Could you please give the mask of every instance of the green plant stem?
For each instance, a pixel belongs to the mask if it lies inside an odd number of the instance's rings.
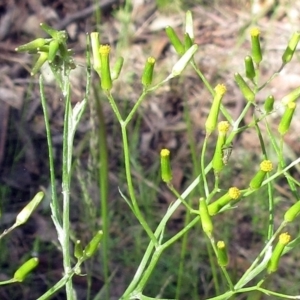
[[[207,182],[205,172],[205,155],[207,147],[208,137],[207,135],[204,139],[203,146],[202,146],[200,167],[201,173],[202,182],[199,184],[201,184],[201,187],[203,182],[203,184],[205,194],[205,198],[207,198],[209,194],[209,191]],[[200,189],[201,190],[202,190],[202,186]]]
[[[109,223],[108,200],[108,149],[106,132],[107,132],[106,128],[105,119],[101,102],[101,98],[100,100],[99,97],[95,97],[97,113],[99,124],[98,138],[99,160],[99,175],[98,175],[100,191],[101,214],[103,235],[102,242],[102,257],[103,269],[105,285],[105,295],[107,300],[109,299],[109,268],[108,264],[109,260]]]
[[[131,282],[125,291],[120,299],[125,300],[130,298],[128,298],[130,294],[134,289],[140,280],[140,279],[147,265],[154,248],[154,242],[150,241],[138,268]],[[182,203],[183,202],[179,199],[178,198],[168,210],[160,222],[154,234],[155,234],[156,238],[158,238],[165,227],[166,224],[169,219],[177,209]],[[199,175],[182,194],[181,197],[184,199],[192,192],[199,183],[200,179]],[[209,171],[208,169],[207,172]]]
[[[60,225],[61,224],[61,220],[60,209],[58,203],[56,184],[55,170],[54,165],[53,145],[52,142],[51,131],[50,126],[48,109],[46,100],[45,96],[44,87],[43,77],[41,74],[39,77],[39,82],[41,101],[43,112],[45,124],[46,133],[48,149],[49,161],[50,180],[51,182],[51,200],[52,198],[51,204],[52,212],[53,216],[57,221]]]
[[[73,124],[70,124],[72,113],[72,109],[70,101],[70,82],[68,85],[68,92],[66,96],[65,107],[64,127],[63,138],[63,153],[62,184],[63,206],[63,229],[60,237],[60,241],[62,248],[63,258],[64,272],[67,276],[71,271],[70,246],[70,193],[71,171],[72,149],[74,133],[70,129]],[[70,300],[74,299],[72,280],[68,280],[66,283],[66,298]]]
[[[269,220],[267,236],[268,240],[271,238],[274,233],[274,202],[273,191],[271,182],[270,182],[266,185],[268,185],[268,198],[269,206],[268,204],[269,212]],[[268,158],[268,157],[265,145],[261,131],[257,123],[255,126],[259,139],[264,158],[266,161]],[[267,174],[267,178],[270,176],[268,172]]]
[[[124,122],[122,118],[118,108],[111,94],[107,94],[108,99],[115,114],[121,126],[122,140],[125,165],[126,178],[130,197],[132,202],[133,208],[135,215],[146,232],[156,246],[158,242],[154,234],[146,221],[143,216],[139,208],[136,198],[132,181],[130,161],[130,157],[128,140],[126,127],[129,122],[132,118],[133,115],[136,111],[144,98],[147,92],[144,92],[139,99],[127,117]]]
[[[169,247],[185,234],[194,226],[198,223],[199,223],[200,217],[201,216],[197,216],[185,227],[179,232],[163,244],[157,247],[146,270],[143,273],[143,275],[140,281],[134,291],[133,294],[138,293],[143,291],[144,287],[149,279],[160,257],[164,250],[165,250]]]
[[[248,269],[236,284],[234,288],[236,289],[240,289],[241,288],[246,284],[249,283],[245,281],[245,280],[251,271],[256,267],[260,260],[271,245],[272,243],[286,225],[285,223],[282,223],[272,237],[268,242],[260,253]]]
[[[127,179],[128,188],[134,211],[135,215],[144,229],[147,233],[150,238],[154,243],[156,245],[158,244],[157,240],[155,236],[143,216],[141,212],[136,199],[133,185],[132,181],[131,170],[130,161],[130,157],[128,141],[126,126],[125,125],[121,123],[122,140],[125,164],[126,179]]]

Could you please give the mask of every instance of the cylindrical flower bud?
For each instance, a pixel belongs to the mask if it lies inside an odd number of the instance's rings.
[[[170,151],[167,149],[162,149],[160,153],[161,161],[161,176],[163,181],[167,183],[169,183],[172,179],[172,173],[170,161]]]
[[[40,52],[39,55],[39,57],[32,69],[30,75],[33,76],[38,72],[43,65],[48,59],[48,53],[46,52]]]
[[[78,259],[82,258],[83,254],[83,249],[82,244],[80,240],[78,240],[75,242],[74,249],[74,256]]]
[[[198,48],[198,45],[194,44],[192,47],[187,50],[184,54],[175,64],[172,69],[171,76],[172,74],[172,78],[177,76],[180,75],[185,68],[189,62],[193,57]]]
[[[246,56],[244,60],[245,65],[245,69],[246,77],[252,80],[256,75],[256,74],[252,58],[251,56]]]
[[[83,256],[88,257],[88,258],[94,255],[99,246],[103,235],[103,231],[101,230],[99,230],[88,244],[85,248],[83,252]]]
[[[282,56],[282,60],[284,64],[290,62],[294,54],[300,39],[300,33],[299,31],[295,31],[297,32],[294,32],[290,40],[289,41],[288,45],[285,51]]]
[[[189,9],[186,13],[186,14],[185,31],[188,35],[192,42],[194,41],[194,36],[193,23],[193,19],[192,14],[190,10]]]
[[[218,241],[217,244],[217,249],[218,263],[221,267],[225,267],[227,266],[229,261],[228,256],[227,249],[226,245],[224,241]]]
[[[52,27],[51,27],[45,23],[40,23],[40,26],[42,29],[43,30],[54,39],[56,39],[61,38],[62,34],[65,35],[66,35],[66,32],[64,31],[59,31],[55,29]]]
[[[223,168],[224,167],[223,152],[223,147],[226,141],[226,133],[228,132],[230,124],[226,121],[221,121],[223,122],[219,122],[218,127],[218,137],[215,149],[214,155],[212,161],[212,169],[213,167],[215,173],[219,173]]]
[[[215,129],[217,125],[220,108],[222,99],[226,91],[226,89],[225,85],[222,84],[218,84],[215,88],[215,93],[212,104],[209,114],[205,123],[206,133],[206,135],[210,135]]]
[[[100,56],[101,62],[101,86],[103,90],[110,90],[112,87],[112,82],[110,70],[109,60],[110,46],[108,45],[101,45],[99,49]]]
[[[250,102],[254,102],[255,98],[255,96],[254,92],[253,92],[245,81],[239,73],[235,73],[234,75],[236,83],[238,84],[239,88],[241,91],[246,100]]]
[[[40,191],[34,197],[21,211],[17,216],[16,219],[15,226],[19,226],[25,223],[29,218],[33,212],[39,204],[43,198],[44,196],[44,192]]]
[[[300,202],[299,200],[294,204],[285,212],[284,217],[284,221],[286,222],[290,222],[294,221],[294,220],[300,212]]]
[[[57,40],[52,40],[49,45],[49,49],[48,58],[49,63],[52,63],[54,60],[57,53],[59,49],[59,41]]]
[[[15,281],[22,282],[25,278],[33,269],[37,267],[39,261],[37,257],[33,257],[27,261],[18,268],[14,274],[13,278]]]
[[[144,87],[147,87],[152,84],[153,74],[154,67],[155,63],[155,58],[151,57],[149,57],[145,65],[142,77],[142,85],[143,83]]]
[[[278,131],[281,135],[285,135],[288,131],[290,127],[291,122],[295,111],[296,105],[296,103],[295,102],[291,102],[289,103],[288,103],[285,111],[280,122],[278,127]]]
[[[119,57],[115,63],[114,66],[111,71],[111,77],[113,81],[117,79],[119,77],[121,70],[123,66],[124,59],[123,57]]]
[[[252,179],[250,182],[249,187],[254,190],[255,190],[261,187],[263,181],[267,172],[270,172],[273,168],[272,162],[269,160],[264,160],[260,165],[260,169]]]
[[[287,105],[288,103],[296,101],[297,97],[298,99],[300,95],[300,87],[298,87],[287,95],[283,97],[281,101],[283,105]]]
[[[91,40],[91,44],[93,57],[93,66],[94,70],[98,73],[99,76],[101,76],[101,62],[99,48],[100,48],[99,39],[99,33],[97,32],[92,32],[90,35]]]
[[[260,37],[260,30],[257,28],[252,28],[250,32],[251,38],[251,49],[253,61],[257,64],[259,64],[262,60],[262,53],[261,49],[259,35]]]
[[[280,258],[286,245],[290,242],[291,238],[291,236],[287,233],[283,233],[279,236],[279,240],[275,247],[269,262],[268,265],[267,271],[269,274],[277,271],[279,263]]]
[[[204,198],[200,198],[199,201],[199,213],[201,220],[201,224],[204,232],[209,236],[211,236],[213,229],[213,224],[210,216],[208,212],[208,209],[206,201]]]
[[[211,216],[216,214],[226,205],[231,201],[233,200],[237,200],[241,195],[241,191],[236,187],[231,187],[228,191],[228,192],[218,199],[212,203],[208,205],[208,211]]]
[[[20,47],[15,48],[15,51],[22,52],[36,50],[41,47],[45,45],[49,40],[47,40],[43,38],[38,38],[30,42],[19,46]]]
[[[269,113],[273,111],[275,99],[274,98],[272,95],[269,95],[266,99],[264,104],[264,108],[267,113]]]
[[[184,44],[185,50],[187,50],[193,45],[193,41],[190,37],[188,33],[185,33],[184,38]]]
[[[179,55],[183,55],[185,51],[184,46],[180,40],[172,27],[168,26],[165,29],[167,35],[171,43],[174,47],[176,51]]]

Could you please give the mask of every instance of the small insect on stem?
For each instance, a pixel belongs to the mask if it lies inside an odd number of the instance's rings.
[[[231,143],[227,144],[225,144],[222,148],[222,158],[224,165],[227,165],[231,155],[233,148],[233,144]]]

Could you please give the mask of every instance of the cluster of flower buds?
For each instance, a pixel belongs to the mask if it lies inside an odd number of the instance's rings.
[[[36,74],[47,60],[53,67],[58,68],[64,64],[67,68],[72,69],[76,68],[74,62],[72,58],[72,50],[68,49],[66,44],[67,38],[66,31],[59,31],[49,26],[44,23],[41,23],[40,26],[45,32],[51,36],[51,38],[38,38],[30,42],[20,46],[15,49],[16,51],[21,52],[27,52],[31,54],[38,54],[39,56],[34,66],[31,71],[32,76]]]

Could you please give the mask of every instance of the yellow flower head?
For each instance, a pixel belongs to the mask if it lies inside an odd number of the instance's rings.
[[[162,157],[166,157],[170,155],[170,151],[167,149],[162,149],[160,153],[161,158]]]
[[[227,133],[229,129],[230,125],[229,122],[225,121],[222,121],[218,123],[218,131],[221,133]]]
[[[268,172],[272,171],[273,167],[272,162],[269,160],[264,160],[260,165],[260,169],[265,172]]]
[[[251,36],[256,37],[260,35],[260,30],[256,27],[255,27],[251,29],[250,32]]]
[[[286,232],[287,233],[282,233],[279,237],[279,243],[285,246],[286,245],[290,242],[291,238],[291,236]]]
[[[289,102],[287,105],[288,108],[291,109],[295,109],[296,105],[296,103],[294,102]]]
[[[218,241],[217,244],[217,248],[220,249],[224,249],[225,247],[225,242],[223,241]]]
[[[105,55],[103,56],[108,55],[109,55],[111,47],[108,45],[100,45],[99,51],[100,55]]]
[[[226,91],[227,90],[225,85],[223,84],[219,84],[214,88],[216,89],[214,89],[217,94],[224,95]]]
[[[235,200],[239,198],[241,194],[240,190],[236,187],[231,187],[228,191],[228,193],[232,200],[233,199]]]

